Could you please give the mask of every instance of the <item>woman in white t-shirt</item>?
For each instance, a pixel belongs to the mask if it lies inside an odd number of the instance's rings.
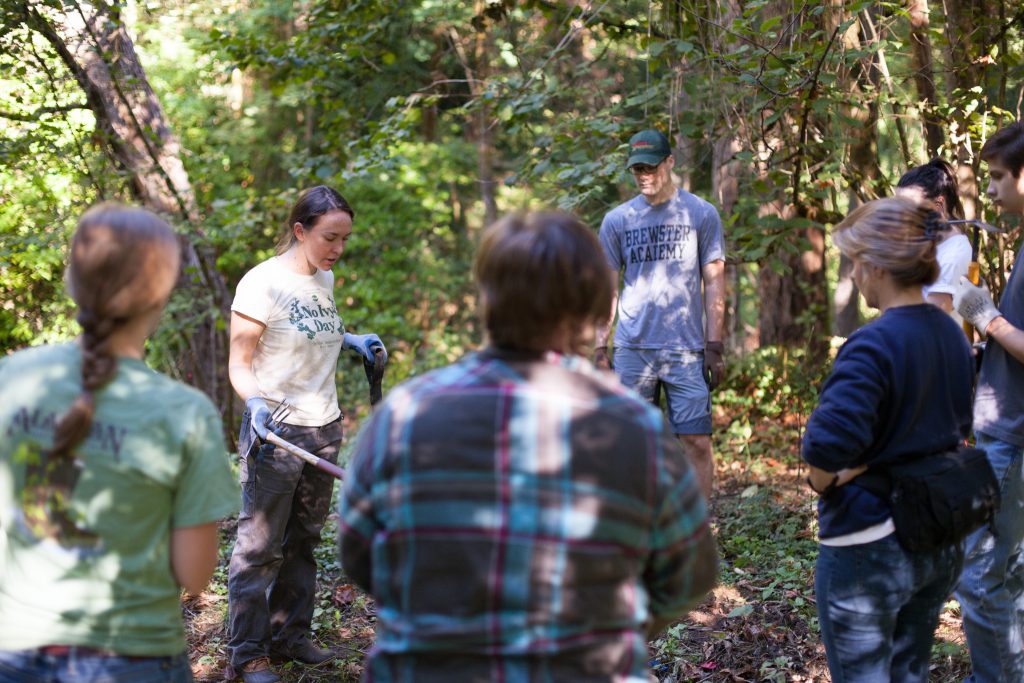
[[[262,443],[268,430],[330,462],[336,462],[343,432],[335,380],[337,359],[342,348],[356,351],[372,362],[375,350],[385,348],[376,334],[357,335],[346,332],[334,302],[334,268],[353,229],[354,210],[338,192],[324,185],[303,191],[293,208],[277,255],[251,269],[238,284],[232,305],[229,375],[234,390],[246,403],[239,443],[243,504],[228,575],[231,664],[247,683],[272,683],[280,678],[270,669],[270,657],[316,664],[334,657],[331,651],[317,647],[309,638],[315,595],[316,564],[314,554],[329,509],[334,479],[285,451]],[[291,410],[279,423],[271,420],[275,410],[285,402]]]
[[[964,219],[964,210],[959,196],[957,179],[953,167],[943,159],[935,158],[925,164],[913,168],[902,176],[897,184],[896,194],[920,201],[925,200],[931,201],[943,220]],[[922,288],[922,292],[926,301],[938,306],[955,317],[959,317],[953,309],[952,296],[961,276],[966,275],[969,263],[972,259],[972,251],[969,239],[953,226],[941,233],[936,254],[940,272],[935,282]]]

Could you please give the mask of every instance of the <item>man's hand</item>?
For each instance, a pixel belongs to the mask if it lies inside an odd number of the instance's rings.
[[[953,302],[955,307],[962,317],[977,329],[980,333],[985,334],[988,327],[993,320],[1002,314],[995,306],[987,287],[975,285],[962,275],[955,291]]]
[[[261,440],[266,440],[268,432],[274,428],[274,423],[272,419],[272,414],[264,399],[257,397],[252,397],[246,401],[246,406],[250,414],[250,424],[252,429]]]
[[[612,369],[611,361],[608,352],[608,346],[600,346],[595,348],[593,361],[595,366],[600,369],[608,370]]]
[[[705,346],[704,355],[704,374],[709,390],[714,390],[719,384],[724,376],[725,370],[725,365],[723,356],[724,352],[724,346],[722,341],[708,341]]]
[[[342,348],[355,351],[364,357],[366,361],[373,363],[374,359],[375,349],[379,348],[383,353],[385,364],[387,361],[387,351],[381,340],[377,335],[372,333],[360,335],[349,333],[344,333]]]

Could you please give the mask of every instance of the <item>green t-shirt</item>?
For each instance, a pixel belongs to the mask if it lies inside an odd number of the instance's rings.
[[[200,525],[234,515],[240,507],[239,490],[232,475],[217,411],[205,394],[147,368],[142,361],[121,358],[115,379],[95,395],[96,408],[90,433],[76,450],[78,469],[62,468],[66,480],[46,476],[43,453],[51,447],[54,425],[80,393],[80,351],[76,344],[26,349],[0,360],[0,649],[15,650],[58,644],[91,646],[127,655],[168,655],[183,652],[186,646],[181,618],[178,587],[169,568],[171,529]]]

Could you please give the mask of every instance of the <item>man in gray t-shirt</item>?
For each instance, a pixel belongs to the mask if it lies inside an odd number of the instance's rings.
[[[961,277],[953,302],[963,318],[988,338],[975,391],[973,422],[977,446],[984,450],[1000,484],[1001,503],[995,519],[966,538],[963,569],[955,595],[961,604],[963,623],[972,661],[971,681],[1024,681],[1024,520],[1024,375],[1024,265],[1019,251],[997,309],[988,291]],[[987,164],[990,180],[986,194],[1002,214],[1024,216],[1024,122],[1017,121],[992,134],[979,153]]]
[[[704,496],[711,497],[713,474],[713,458],[711,446],[710,392],[723,376],[724,248],[720,217],[713,205],[675,186],[671,177],[674,161],[668,139],[659,131],[647,130],[632,136],[627,164],[641,193],[608,213],[601,224],[600,240],[612,269],[623,274],[621,292],[617,292],[617,324],[615,338],[615,369],[624,383],[656,403],[659,388],[664,386],[671,425],[695,466]],[[598,331],[594,362],[599,366],[610,367],[608,352],[609,327]]]

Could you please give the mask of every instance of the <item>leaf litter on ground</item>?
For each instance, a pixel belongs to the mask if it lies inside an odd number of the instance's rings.
[[[800,418],[771,416],[772,430],[756,424],[749,437],[761,440],[756,453],[738,446],[720,422],[729,423],[720,409],[716,414],[717,440],[716,495],[712,505],[712,526],[718,539],[721,561],[719,586],[697,608],[650,644],[651,668],[661,683],[689,682],[730,683],[761,681],[795,683],[830,680],[818,630],[813,587],[816,544],[815,497],[802,482],[806,473],[798,458]],[[293,663],[276,667],[284,683],[357,682],[362,671],[362,659],[373,642],[375,619],[374,602],[343,575],[336,557],[337,518],[330,515],[318,551],[317,607],[312,636],[319,645],[336,650],[336,660],[314,667]],[[231,680],[234,673],[228,663],[227,636],[227,567],[236,527],[231,520],[222,525],[221,561],[209,588],[202,595],[182,601],[194,678],[200,683]],[[957,603],[951,599],[941,615],[932,656],[930,681],[941,683],[961,681],[970,671]],[[764,443],[766,436],[776,443]]]

